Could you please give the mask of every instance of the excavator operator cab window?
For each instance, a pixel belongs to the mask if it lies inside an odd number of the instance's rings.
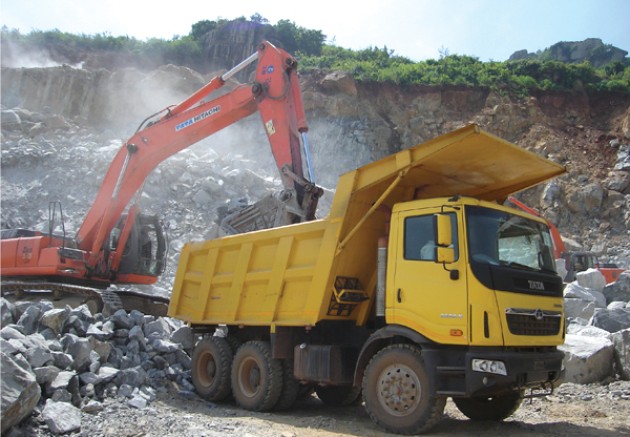
[[[136,217],[134,225],[127,240],[125,248],[119,269],[119,273],[130,273],[143,275],[156,276],[160,275],[163,271],[165,267],[167,248],[166,237],[161,225],[156,217],[141,214]]]

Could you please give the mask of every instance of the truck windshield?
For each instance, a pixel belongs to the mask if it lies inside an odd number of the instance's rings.
[[[466,206],[466,212],[469,252],[470,259],[475,262],[504,266],[527,270],[555,272],[555,264],[553,256],[552,240],[547,226],[539,222],[501,211],[475,206]]]

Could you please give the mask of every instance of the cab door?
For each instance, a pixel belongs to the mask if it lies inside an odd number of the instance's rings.
[[[462,226],[460,217],[457,212],[447,212],[450,219],[455,262],[446,264],[436,261],[437,222],[433,216],[440,212],[438,208],[429,209],[401,211],[395,214],[396,232],[393,232],[389,255],[396,258],[388,263],[391,272],[393,266],[393,282],[388,283],[387,314],[387,321],[411,328],[428,338],[441,344],[467,344],[468,334],[467,297],[466,276],[461,255],[463,251],[461,244]]]

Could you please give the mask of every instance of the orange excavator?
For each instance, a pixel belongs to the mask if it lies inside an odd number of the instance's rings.
[[[625,270],[613,264],[601,264],[594,253],[586,251],[568,251],[556,226],[545,218],[545,220],[548,224],[553,241],[554,251],[554,258],[565,260],[565,267],[568,274],[563,278],[565,282],[573,282],[576,278],[576,273],[592,268],[600,271],[603,275],[607,284],[615,282],[620,275]],[[526,205],[510,195],[508,201],[524,211],[542,218],[544,218],[538,211]]]
[[[230,125],[256,112],[260,114],[284,188],[282,192],[251,206],[231,212],[220,224],[224,233],[235,233],[314,219],[318,199],[324,191],[314,184],[307,137],[308,130],[297,75],[297,62],[290,54],[264,41],[252,55],[224,74],[217,76],[181,103],[163,110],[144,120],[133,136],[127,140],[114,158],[92,205],[74,238],[66,237],[61,205],[58,201],[50,204],[48,233],[24,229],[2,230],[0,271],[3,293],[52,292],[58,296],[65,294],[79,295],[98,305],[97,311],[108,305],[110,309],[135,307],[146,313],[159,313],[165,310],[165,300],[128,291],[113,292],[107,288],[112,284],[153,284],[164,270],[167,252],[167,238],[157,217],[141,213],[137,201],[145,180],[152,170],[167,158]],[[209,95],[225,85],[230,78],[257,60],[255,79],[215,98]],[[306,157],[309,179],[304,176],[302,154]],[[61,234],[53,233],[60,228]]]

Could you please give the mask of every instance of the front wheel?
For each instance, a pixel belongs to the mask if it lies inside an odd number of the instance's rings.
[[[387,347],[378,352],[370,361],[365,371],[362,388],[366,410],[374,422],[389,432],[404,434],[418,434],[426,431],[438,423],[442,416],[446,401],[445,397],[437,397],[430,390],[429,378],[421,354],[421,350],[416,346],[405,344],[396,344]]]
[[[453,398],[454,403],[463,414],[472,420],[485,421],[483,420],[494,421],[500,421],[512,415],[518,409],[522,402],[523,398],[523,391],[516,392],[492,397],[460,398]]]

